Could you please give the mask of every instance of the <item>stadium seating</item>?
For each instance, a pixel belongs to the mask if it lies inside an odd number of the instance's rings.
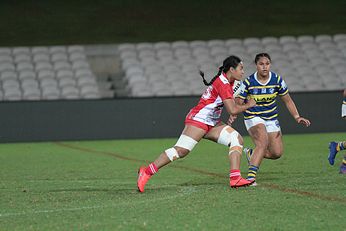
[[[272,70],[283,76],[291,92],[310,91],[321,91],[340,90],[346,88],[346,34],[322,35],[315,36],[307,35],[274,37],[270,36],[261,38],[251,37],[242,39],[232,38],[226,40],[216,39],[206,41],[200,40],[147,43],[149,42],[116,44],[109,46],[105,45],[89,46],[74,45],[70,46],[45,46],[0,48],[0,101],[79,99],[94,99],[114,97],[148,97],[200,95],[205,88],[198,71],[203,70],[208,81],[217,73],[219,67],[224,59],[231,54],[236,55],[243,59],[245,68],[245,77],[255,72],[254,55],[261,52],[268,52],[272,58]],[[107,59],[95,59],[105,55],[112,58]],[[104,66],[105,60],[109,63],[108,69]]]
[[[249,75],[255,71],[254,59],[255,53],[266,52],[272,56],[272,70],[283,76],[292,92],[338,90],[346,88],[346,77],[344,76],[346,63],[346,34],[338,34],[333,36],[329,35],[322,35],[314,36],[304,35],[295,37],[291,36],[254,38],[202,41],[198,40],[192,41],[184,41],[130,44],[119,44],[118,49],[121,60],[124,77],[130,90],[130,96],[138,97],[159,96],[200,95],[204,87],[197,70],[203,70],[209,79],[215,75],[224,58],[232,53],[244,59],[245,69],[245,76]]]
[[[90,67],[84,50],[84,46],[75,45],[71,46],[56,46],[46,47],[42,46],[32,47],[24,47],[0,48],[0,100],[42,100],[65,99],[92,99],[101,97],[96,78]]]

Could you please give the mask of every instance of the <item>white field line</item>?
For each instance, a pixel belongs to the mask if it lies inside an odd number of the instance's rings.
[[[77,207],[67,208],[49,209],[45,210],[35,210],[27,211],[12,213],[0,213],[0,218],[10,217],[23,216],[36,214],[40,214],[55,213],[73,211],[90,210],[108,208],[123,206],[126,206],[131,204],[135,204],[150,203],[158,201],[163,201],[170,200],[185,196],[188,194],[191,194],[196,192],[199,190],[193,189],[192,190],[186,189],[182,189],[179,193],[173,196],[171,196],[163,198],[153,198],[145,200],[141,200],[136,202],[121,202],[113,204],[102,205],[88,206]],[[141,196],[145,197],[145,193]]]

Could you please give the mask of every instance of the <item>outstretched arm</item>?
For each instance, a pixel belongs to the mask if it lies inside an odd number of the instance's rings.
[[[224,104],[228,113],[231,115],[235,115],[240,113],[256,105],[256,101],[253,99],[247,100],[249,101],[245,104],[237,104],[233,98],[229,99],[227,99],[223,101]]]
[[[237,118],[237,114],[230,114],[229,118],[227,122],[228,125],[231,125]],[[239,98],[240,97],[237,97],[234,99],[236,104],[240,105],[244,104],[244,100]]]
[[[238,97],[236,97],[235,100],[236,104],[240,105],[244,104],[244,102],[245,100]]]
[[[310,126],[311,122],[307,119],[303,117],[300,116],[295,104],[289,94],[287,92],[287,94],[281,97],[281,98],[285,104],[288,110],[292,116],[296,121],[297,123],[305,125],[306,127]]]

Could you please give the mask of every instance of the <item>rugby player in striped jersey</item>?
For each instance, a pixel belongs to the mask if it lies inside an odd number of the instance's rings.
[[[246,103],[248,98],[254,98],[257,104],[256,106],[248,109],[243,113],[245,126],[255,145],[255,149],[243,148],[248,160],[249,166],[247,179],[255,183],[251,185],[256,185],[256,175],[263,158],[272,159],[277,159],[281,157],[283,153],[283,146],[281,129],[279,123],[278,117],[277,100],[278,96],[279,96],[296,122],[307,127],[310,126],[310,121],[300,115],[294,102],[290,96],[285,82],[280,75],[270,71],[271,63],[271,57],[266,53],[256,54],[255,61],[257,71],[244,80],[240,88],[240,92],[237,96],[236,101],[239,105]]]

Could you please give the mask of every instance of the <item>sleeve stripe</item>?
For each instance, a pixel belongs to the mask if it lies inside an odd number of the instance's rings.
[[[287,94],[288,93],[288,89],[286,89],[286,91],[278,95],[282,96]]]
[[[238,98],[244,99],[246,98],[240,95],[235,96]]]

